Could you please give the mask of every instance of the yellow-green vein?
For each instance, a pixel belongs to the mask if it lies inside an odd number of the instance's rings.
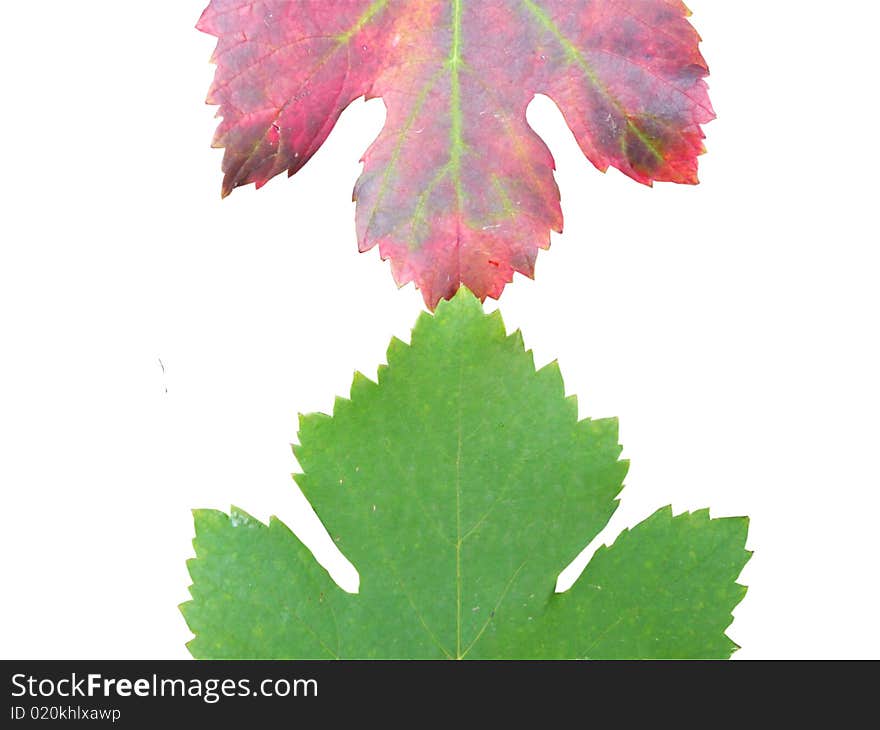
[[[619,100],[615,98],[586,60],[582,52],[575,45],[560,29],[548,13],[533,0],[522,0],[523,5],[547,32],[555,38],[562,48],[567,59],[578,66],[596,90],[613,105],[626,120],[627,127],[641,142],[658,161],[664,161],[662,153],[658,150],[649,137],[632,122],[629,115]],[[622,145],[622,152],[626,154],[624,137]]]

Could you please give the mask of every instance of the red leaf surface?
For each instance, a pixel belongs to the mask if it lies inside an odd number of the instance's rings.
[[[602,172],[612,165],[639,182],[667,181],[696,184],[697,158],[704,150],[700,125],[714,118],[704,79],[708,72],[685,6],[678,0],[212,0],[196,27],[219,38],[213,60],[218,66],[207,102],[219,105],[220,122],[213,145],[225,148],[223,194],[250,182],[259,187],[281,172],[296,173],[324,142],[343,109],[358,96],[382,97],[388,111],[385,127],[363,157],[364,170],[355,187],[357,233],[361,252],[378,245],[400,286],[414,280],[430,308],[464,284],[481,298],[498,297],[515,270],[532,277],[538,248],[548,248],[550,230],[561,231],[562,221],[551,153],[525,120],[526,107],[536,92],[546,94],[557,103],[585,155]]]

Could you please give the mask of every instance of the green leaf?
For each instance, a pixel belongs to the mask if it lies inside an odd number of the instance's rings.
[[[360,571],[360,593],[344,593],[285,525],[273,518],[267,527],[243,512],[196,511],[196,559],[189,562],[193,599],[181,608],[195,637],[188,648],[198,658],[537,658],[728,657],[736,646],[723,634],[745,589],[734,582],[746,561],[746,518],[709,519],[707,510],[674,517],[667,507],[597,552],[579,580],[565,593],[554,592],[558,574],[604,527],[615,508],[628,464],[619,460],[616,419],[578,421],[576,399],[567,397],[555,362],[538,371],[518,332],[508,336],[498,313],[485,315],[477,299],[465,289],[417,322],[410,346],[393,339],[376,384],[356,373],[349,400],[337,399],[332,417],[320,413],[301,417],[297,457],[304,473],[295,477],[336,543]]]

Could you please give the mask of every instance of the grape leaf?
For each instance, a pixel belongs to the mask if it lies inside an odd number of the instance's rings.
[[[736,647],[723,633],[746,589],[734,583],[750,554],[744,548],[747,518],[710,519],[707,510],[675,516],[666,507],[597,552],[572,589],[556,594],[556,577],[605,525],[616,507],[627,465],[620,457],[616,419],[578,420],[576,399],[566,396],[556,363],[537,369],[518,332],[508,336],[498,313],[486,315],[473,294],[462,288],[450,302],[440,302],[435,317],[423,312],[408,345],[393,339],[376,383],[356,373],[350,399],[337,399],[332,416],[316,414],[301,417],[296,455],[303,472],[295,478],[341,550],[360,572],[360,592],[352,595],[341,590],[287,527],[273,517],[268,527],[241,511],[196,510],[195,558],[189,562],[192,600],[181,607],[194,636],[188,648],[198,658],[503,658],[728,657]]]
[[[550,230],[561,231],[562,219],[551,154],[526,121],[525,110],[535,93],[546,94],[557,103],[585,155],[602,171],[612,165],[637,181],[697,182],[697,156],[703,152],[701,125],[714,117],[703,78],[709,73],[698,48],[700,38],[686,19],[690,11],[678,0],[404,0],[212,0],[196,27],[219,38],[213,58],[218,67],[207,99],[222,117],[213,145],[225,148],[223,194],[252,181],[258,188],[285,169],[292,176],[322,146],[343,109],[357,97],[382,97],[388,110],[385,127],[363,157],[364,169],[355,187],[357,235],[361,252],[377,246],[400,286],[414,280],[430,308],[464,284],[480,298],[497,297],[516,271],[532,277],[538,248],[548,248]]]

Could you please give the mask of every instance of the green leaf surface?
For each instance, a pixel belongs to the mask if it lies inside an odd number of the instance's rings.
[[[273,517],[268,527],[240,510],[196,510],[196,558],[190,561],[192,600],[181,607],[194,636],[188,648],[198,658],[523,658],[728,657],[736,647],[723,633],[746,589],[734,583],[750,554],[745,550],[746,518],[709,519],[708,510],[676,516],[666,507],[597,552],[573,588],[556,594],[557,576],[602,529],[614,511],[628,464],[620,459],[616,419],[578,420],[576,399],[567,397],[555,362],[537,371],[519,333],[507,335],[499,314],[485,315],[477,299],[465,289],[417,322],[410,345],[393,339],[376,383],[356,373],[350,399],[337,399],[332,417],[320,413],[301,417],[296,456],[304,472],[295,478],[333,538],[361,574],[359,594],[343,592],[287,527]]]

